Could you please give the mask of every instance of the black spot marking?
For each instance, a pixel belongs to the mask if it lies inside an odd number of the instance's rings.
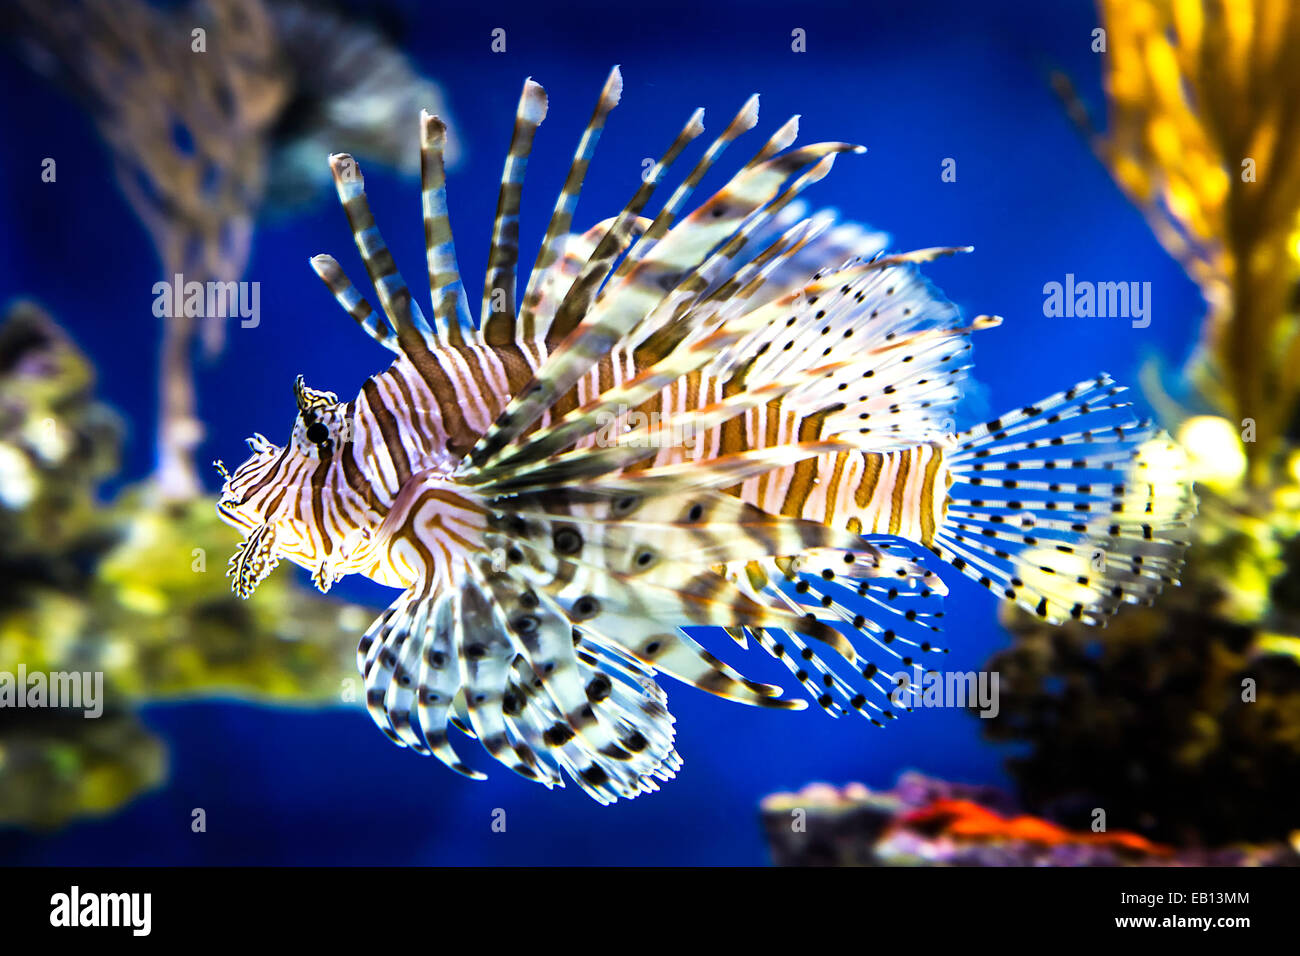
[[[612,689],[612,685],[609,679],[603,675],[598,675],[590,681],[586,688],[586,692],[588,699],[594,702],[599,702],[607,699],[610,695]]]
[[[553,535],[553,544],[557,553],[564,556],[575,556],[581,552],[583,545],[582,535],[574,528],[565,526],[556,530]]]
[[[593,595],[583,595],[572,604],[571,617],[576,620],[583,620],[591,617],[599,613],[600,607],[599,601]]]
[[[553,747],[561,746],[574,738],[575,734],[573,730],[568,725],[556,722],[543,735],[543,739],[546,744]]]
[[[616,500],[613,504],[612,510],[615,517],[625,517],[637,508],[640,502],[640,498],[635,496],[626,496]]]

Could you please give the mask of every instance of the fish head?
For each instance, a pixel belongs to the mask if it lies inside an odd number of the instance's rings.
[[[230,473],[218,461],[217,466],[225,480],[217,504],[218,516],[245,535],[228,568],[236,593],[247,598],[283,557],[313,571],[323,590],[338,576],[331,572],[327,558],[338,553],[341,542],[325,540],[332,534],[328,523],[315,520],[317,499],[329,489],[339,487],[329,472],[340,467],[340,452],[352,439],[351,403],[341,403],[335,393],[309,388],[300,375],[293,386],[298,410],[286,445],[278,445],[258,433],[247,440],[251,455]]]

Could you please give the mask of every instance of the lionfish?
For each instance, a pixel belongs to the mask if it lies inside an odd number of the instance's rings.
[[[350,401],[295,381],[297,418],[283,447],[255,434],[250,458],[224,480],[218,511],[245,536],[229,566],[235,592],[247,598],[283,557],[309,570],[321,591],[352,572],[402,591],[359,642],[368,711],[390,740],[481,780],[451,746],[450,727],[476,738],[495,760],[551,788],[571,778],[601,804],[655,790],[681,766],[660,674],[742,704],[798,710],[807,703],[745,676],[701,645],[687,628],[720,627],[744,648],[751,639],[789,668],[814,701],[835,716],[854,710],[880,726],[909,700],[889,671],[937,655],[942,582],[913,552],[918,547],[1048,621],[1096,621],[1175,582],[1194,499],[1188,482],[1157,468],[1169,440],[1123,411],[1122,389],[1103,375],[958,434],[950,424],[966,378],[971,333],[1001,320],[983,315],[965,324],[916,266],[956,248],[885,254],[885,236],[808,209],[798,197],[854,145],[832,141],[794,148],[798,116],[787,122],[709,199],[683,216],[691,192],[731,143],[758,123],[757,96],[746,102],[652,219],[641,214],[665,173],[704,129],[697,110],[618,214],[578,233],[571,226],[592,153],[623,86],[615,67],[581,139],[520,302],[515,295],[521,186],[536,131],[548,108],[542,86],[525,81],[504,169],[477,326],[457,267],[445,196],[445,123],[421,113],[422,199],[433,316],[427,317],[403,280],[372,218],[359,169],[349,154],[329,157],[337,192],[383,311],[377,312],[327,254],[310,263],[348,315],[397,357]]]

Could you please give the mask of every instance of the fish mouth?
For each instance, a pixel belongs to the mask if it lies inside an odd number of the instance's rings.
[[[243,505],[244,501],[226,497],[218,500],[216,508],[219,516],[229,524],[241,530],[248,531],[254,529],[262,523],[254,517],[243,513],[237,509]]]

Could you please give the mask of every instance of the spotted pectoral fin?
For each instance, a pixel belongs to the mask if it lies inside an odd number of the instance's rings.
[[[522,592],[503,577],[467,568],[463,587],[434,595],[414,588],[404,593],[373,623],[358,647],[358,666],[365,680],[367,708],[378,726],[394,743],[422,754],[432,754],[455,771],[477,780],[485,776],[462,761],[448,739],[451,726],[476,740],[496,760],[525,777],[550,787],[561,786],[566,773],[602,804],[658,788],[655,780],[669,780],[681,763],[672,746],[672,723],[659,688],[641,683],[630,662],[612,659],[598,648],[579,649],[571,623],[554,607],[521,614]]]
[[[422,754],[432,754],[450,768],[473,779],[484,779],[484,775],[462,762],[449,741],[448,726],[454,701],[462,686],[455,643],[456,606],[453,595],[422,594],[411,588],[398,597],[369,628],[358,646],[358,668],[364,677],[367,708],[376,724],[393,742]]]
[[[580,650],[583,639],[564,610],[546,594],[532,589],[511,575],[494,573],[479,569],[479,599],[492,605],[497,632],[508,636],[516,651],[509,680],[500,698],[487,688],[466,689],[472,703],[493,708],[495,723],[503,713],[508,734],[498,732],[480,739],[493,755],[517,771],[551,786],[563,783],[561,772],[569,775],[594,799],[605,804],[658,788],[654,781],[670,778],[680,762],[672,748],[671,718],[660,702],[656,705],[645,699],[639,681],[625,682],[626,668],[605,656]],[[478,627],[473,640],[480,645],[479,658],[490,656],[490,648],[483,645],[483,627]]]
[[[712,655],[680,629],[682,625],[735,627],[744,626],[787,628],[836,646],[850,658],[853,652],[838,632],[811,616],[755,603],[731,587],[711,566],[758,555],[793,553],[834,543],[837,532],[825,525],[765,514],[736,499],[714,492],[691,495],[637,495],[638,483],[626,481],[611,489],[582,491],[562,488],[511,497],[510,505],[520,510],[494,516],[488,540],[499,545],[510,563],[509,573],[555,604],[594,643],[610,647],[658,670],[726,698],[766,707],[798,707],[800,702],[776,700],[780,688],[751,681]]]
[[[232,578],[232,590],[240,597],[246,599],[252,596],[258,585],[277,567],[280,559],[275,550],[275,525],[266,522],[252,531],[240,544],[228,563],[227,576]]]
[[[628,798],[659,789],[657,781],[671,780],[682,763],[674,748],[674,719],[668,711],[666,695],[650,676],[635,674],[633,662],[617,659],[606,649],[580,641],[576,646],[579,669],[589,704],[602,723],[611,727],[617,738],[617,747],[594,749],[584,736],[567,734],[556,705],[544,690],[544,683],[524,657],[517,658],[507,696],[507,717],[516,733],[545,758],[545,767],[554,766],[577,782],[592,798],[605,805],[620,797]],[[563,786],[563,776],[552,770],[554,784]]]

